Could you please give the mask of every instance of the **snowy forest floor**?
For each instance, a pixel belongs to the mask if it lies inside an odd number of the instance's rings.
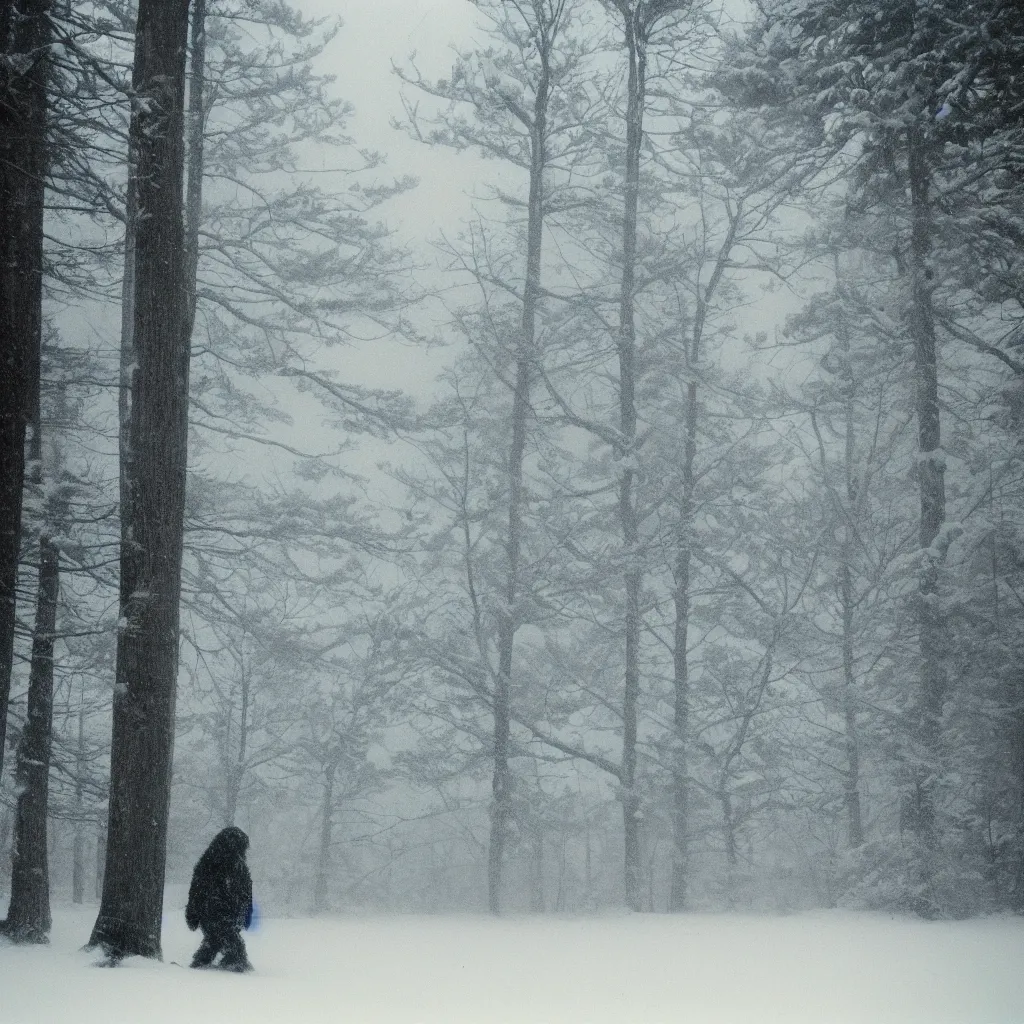
[[[268,918],[246,939],[256,971],[247,976],[185,970],[169,961],[187,964],[197,943],[177,912],[169,913],[163,934],[164,963],[132,959],[116,971],[93,969],[94,955],[78,950],[91,929],[95,907],[57,909],[49,947],[0,947],[0,1023],[5,1024],[231,1024],[421,1024],[597,1024],[739,1022],[814,1022],[1021,1024],[1024,1020],[1024,920],[1005,918],[966,922],[928,923],[841,911],[780,917],[738,916],[599,916],[584,918],[397,917],[296,919]]]

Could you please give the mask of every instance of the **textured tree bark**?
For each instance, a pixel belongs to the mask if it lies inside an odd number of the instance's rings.
[[[100,900],[102,897],[104,873],[106,858],[106,832],[101,828],[96,837],[96,850],[95,865],[94,888],[94,899]]]
[[[40,404],[37,400],[30,450],[33,484],[38,489],[47,481],[52,487],[44,505],[44,521],[39,537],[38,583],[25,722],[17,748],[15,776],[17,792],[10,903],[6,919],[0,929],[16,943],[46,943],[51,924],[47,841],[49,778],[51,756],[55,637],[60,586],[60,550],[53,537],[66,531],[67,499],[61,492],[62,458],[56,445],[44,468]],[[67,414],[63,395],[57,410],[58,420]]]
[[[179,635],[179,607],[188,427],[189,325],[186,305],[183,210],[185,56],[188,36],[188,0],[141,0],[137,19],[130,146],[135,160],[135,194],[138,211],[135,239],[133,323],[127,436],[122,438],[123,487],[129,500],[122,507],[121,590],[114,701],[109,816],[102,905],[89,944],[103,947],[112,962],[133,954],[159,958],[173,743]]]
[[[9,843],[13,828],[13,808],[5,804],[0,810],[0,863],[7,861],[9,862],[9,858],[5,856],[9,850]]]
[[[43,217],[47,164],[46,137],[49,23],[50,0],[0,0],[0,52],[17,60],[0,60],[0,771],[3,767],[15,631],[16,596],[25,464],[26,427],[36,418],[42,321]]]
[[[1009,752],[1012,768],[1012,776],[1016,785],[1016,816],[1015,841],[1012,854],[1012,878],[1009,905],[1017,913],[1024,912],[1024,674],[1018,669],[1010,680],[1008,704],[1016,709],[1011,718]]]
[[[199,256],[199,232],[202,214],[202,199],[204,166],[206,110],[205,104],[206,64],[206,28],[207,0],[193,0],[191,20],[186,152],[187,160],[187,173],[185,197],[185,249],[186,257],[185,274],[186,304],[189,320],[188,332],[191,339],[196,310],[196,291]]]
[[[39,540],[39,578],[26,716],[17,751],[15,776],[17,793],[10,900],[7,916],[0,929],[9,938],[18,943],[46,943],[51,925],[47,839],[47,821],[53,697],[53,660],[59,586],[59,549],[45,531]]]

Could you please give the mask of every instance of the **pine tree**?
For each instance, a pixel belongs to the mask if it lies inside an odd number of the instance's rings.
[[[503,862],[510,834],[514,795],[514,778],[510,763],[512,715],[513,655],[523,588],[521,577],[527,499],[524,476],[533,392],[541,359],[537,338],[541,299],[541,274],[546,213],[557,205],[560,191],[552,168],[559,165],[562,176],[568,170],[582,125],[573,116],[579,90],[580,44],[572,37],[578,8],[565,0],[535,0],[525,5],[477,4],[490,21],[497,49],[461,54],[450,83],[431,84],[410,73],[403,76],[417,88],[449,102],[449,110],[434,120],[442,126],[427,135],[431,142],[480,149],[484,155],[509,162],[527,173],[525,237],[522,244],[522,283],[500,282],[518,298],[519,330],[508,339],[513,366],[508,384],[513,396],[506,453],[508,519],[501,538],[506,561],[501,588],[496,644],[498,664],[492,674],[493,746],[492,800],[488,876],[488,906],[495,915],[501,910]],[[502,275],[474,253],[464,263],[478,267],[479,285],[486,287]],[[420,118],[410,107],[411,128],[422,138]],[[514,209],[522,201],[504,197]],[[472,121],[465,120],[463,107],[471,111]]]
[[[136,30],[131,145],[136,163],[134,182],[137,206],[129,427],[121,452],[128,501],[122,504],[121,590],[111,763],[111,792],[103,899],[89,945],[102,947],[113,964],[128,954],[159,957],[178,663],[178,630],[188,422],[189,341],[185,283],[182,180],[185,65],[188,27],[188,0],[171,3],[141,0]]]
[[[777,4],[768,9],[758,30],[759,58],[750,70],[749,85],[768,80],[772,88],[761,96],[795,105],[805,116],[819,119],[824,147],[857,156],[849,202],[852,216],[874,215],[885,233],[875,237],[879,252],[887,246],[895,278],[900,282],[899,314],[913,352],[918,446],[916,465],[920,508],[918,535],[920,566],[916,612],[919,645],[917,683],[911,691],[902,797],[902,827],[915,846],[907,899],[923,916],[942,912],[939,860],[943,843],[939,795],[946,754],[941,724],[950,684],[946,663],[945,631],[939,596],[939,575],[947,546],[945,460],[942,450],[936,296],[942,262],[941,226],[946,202],[939,179],[948,135],[944,91],[963,67],[956,53],[949,50],[950,33],[945,4],[910,0],[894,0],[882,10],[872,3]]]

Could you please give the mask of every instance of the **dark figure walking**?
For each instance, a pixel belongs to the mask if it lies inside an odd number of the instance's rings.
[[[211,966],[218,953],[223,953],[219,968],[241,972],[252,970],[240,932],[243,927],[248,928],[252,918],[252,881],[245,857],[249,844],[248,836],[240,828],[229,826],[218,833],[198,861],[193,873],[185,915],[189,930],[202,929],[203,940],[190,965],[197,968]]]

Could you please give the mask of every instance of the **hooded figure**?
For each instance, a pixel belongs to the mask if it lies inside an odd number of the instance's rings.
[[[251,922],[253,909],[251,876],[245,860],[249,839],[245,832],[234,826],[228,826],[216,835],[198,861],[193,873],[185,915],[189,930],[202,929],[203,940],[192,961],[191,967],[206,967],[211,965],[218,954],[224,953],[219,967],[240,972],[252,970],[240,932],[243,927],[248,928]]]

